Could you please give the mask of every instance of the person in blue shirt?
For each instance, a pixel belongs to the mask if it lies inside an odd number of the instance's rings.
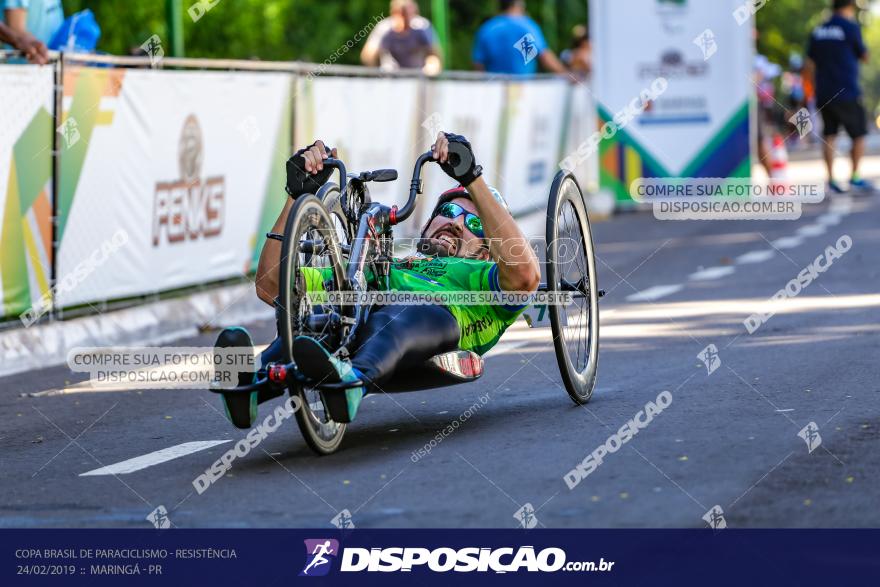
[[[808,69],[814,75],[817,105],[822,113],[824,142],[823,153],[828,173],[830,191],[843,194],[843,189],[834,179],[833,172],[835,139],[842,125],[852,140],[852,172],[850,187],[862,190],[872,190],[873,186],[859,176],[859,165],[865,149],[865,137],[868,131],[866,111],[862,103],[862,92],[859,82],[859,62],[867,62],[868,54],[856,17],[855,0],[833,0],[833,15],[829,20],[812,30],[807,47]]]
[[[60,27],[65,19],[61,0],[0,0],[4,7],[4,17],[9,27],[20,32],[27,31],[44,44],[48,44],[54,34]]]
[[[485,22],[478,31],[473,49],[472,59],[476,69],[500,74],[528,75],[537,73],[538,64],[550,72],[567,75],[568,71],[549,47],[538,24],[526,15],[525,0],[500,0],[501,13]]]

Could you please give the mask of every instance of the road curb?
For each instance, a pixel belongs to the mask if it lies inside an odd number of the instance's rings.
[[[143,305],[69,320],[58,320],[0,332],[0,376],[8,376],[29,370],[64,364],[71,349],[84,346],[156,345],[197,334],[206,327],[220,327],[274,318],[274,312],[256,297],[252,283],[221,287],[179,298],[164,300]]]

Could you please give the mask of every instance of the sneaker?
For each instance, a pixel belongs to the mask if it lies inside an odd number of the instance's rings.
[[[302,373],[314,381],[327,383],[352,382],[363,379],[363,375],[353,368],[350,361],[331,355],[320,342],[310,337],[300,336],[293,341],[293,353],[296,364]],[[363,386],[340,390],[331,390],[322,392],[329,415],[335,422],[348,423],[353,420],[366,391]]]
[[[828,183],[829,191],[835,194],[843,194],[847,192],[836,182],[831,179]]]
[[[872,183],[867,180],[857,177],[855,177],[850,180],[850,184],[851,188],[864,192],[870,192],[874,191],[874,187]]]
[[[248,429],[252,427],[257,417],[258,395],[257,390],[249,393],[225,393],[221,394],[224,409],[227,419],[236,427],[240,429]],[[246,348],[253,352],[253,344],[250,334],[243,328],[235,327],[223,329],[219,335],[215,344],[215,348]],[[254,374],[247,372],[239,372],[237,382],[240,387],[253,383]]]

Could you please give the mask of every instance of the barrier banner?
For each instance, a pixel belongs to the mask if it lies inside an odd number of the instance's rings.
[[[14,318],[48,297],[51,277],[52,239],[51,221],[53,196],[52,192],[53,88],[53,68],[25,65],[0,65],[0,172],[0,300],[2,304],[2,317]]]
[[[504,138],[501,170],[496,186],[502,191],[514,216],[526,214],[545,209],[552,180],[558,170],[562,155],[563,125],[567,122],[565,116],[569,90],[568,82],[564,80],[542,80],[508,84],[508,93],[502,132]]]
[[[161,507],[142,522],[155,528],[0,530],[0,574],[5,585],[182,585],[192,583],[215,586],[262,585],[450,585],[532,585],[683,585],[708,584],[713,586],[770,585],[876,585],[878,530],[668,529],[432,529],[368,529],[351,527],[306,529],[192,529],[175,527],[175,516]]]
[[[155,292],[239,276],[252,270],[263,236],[284,203],[284,162],[289,153],[291,76],[284,74],[235,72],[189,72],[72,67],[65,70],[59,197],[58,235],[60,240],[56,305],[67,306]]]
[[[419,153],[429,150],[439,132],[444,131],[463,135],[469,139],[487,181],[493,185],[498,182],[501,162],[502,120],[506,94],[506,83],[501,81],[481,81],[477,82],[448,80],[428,82],[423,121],[419,122]],[[455,182],[447,176],[435,165],[429,165],[425,170],[425,197],[421,206],[417,208],[415,224],[422,225],[431,211],[437,195],[454,186]]]
[[[416,132],[422,119],[420,109],[421,81],[411,79],[304,77],[297,80],[296,100],[295,143],[297,148],[309,145],[318,139],[337,149],[339,157],[345,162],[348,172],[358,172],[387,168],[397,169],[399,176],[398,181],[369,184],[372,199],[387,205],[404,205],[409,189],[409,180],[414,162],[421,151],[416,147]],[[331,181],[338,182],[338,176],[334,175]]]
[[[598,122],[595,100],[589,86],[585,83],[577,83],[569,87],[571,92],[567,121],[563,128],[565,148],[564,153],[576,153],[580,146],[588,141],[590,135],[596,131]],[[599,187],[599,175],[598,156],[594,155],[573,168],[572,171],[586,197],[589,206],[589,197],[597,192]]]
[[[749,105],[752,92],[753,16],[741,0],[720,0],[716,2],[700,2],[693,0],[631,0],[623,3],[592,0],[590,4],[591,37],[594,43],[594,79],[600,119],[604,132],[599,146],[602,188],[613,192],[619,202],[630,201],[629,188],[633,180],[644,177],[750,177]]]

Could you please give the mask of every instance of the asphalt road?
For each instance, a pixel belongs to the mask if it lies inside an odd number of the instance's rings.
[[[176,527],[328,527],[340,511],[347,510],[355,527],[518,527],[517,510],[530,503],[539,524],[549,527],[702,527],[707,511],[719,505],[728,527],[880,527],[880,381],[877,363],[880,352],[880,196],[812,206],[798,222],[662,222],[645,213],[624,214],[594,226],[601,286],[609,292],[602,302],[598,390],[587,407],[574,406],[563,390],[547,330],[511,329],[478,384],[367,399],[339,454],[318,458],[307,448],[294,422],[288,421],[200,496],[191,482],[233,445],[228,442],[126,474],[80,476],[85,472],[192,441],[236,441],[245,436],[226,422],[217,398],[206,391],[149,391],[42,393],[76,381],[65,367],[0,379],[0,453],[0,527],[149,527],[146,515],[162,504]],[[754,334],[747,333],[742,321],[843,235],[851,236],[853,247]],[[673,402],[571,491],[562,477],[665,390]],[[412,459],[413,454],[464,413],[470,414],[422,459]],[[721,362],[711,374],[698,355],[713,343]],[[819,431],[811,450],[798,433],[812,422]],[[258,341],[269,341],[272,324],[252,324]],[[175,344],[210,346],[215,333]]]

